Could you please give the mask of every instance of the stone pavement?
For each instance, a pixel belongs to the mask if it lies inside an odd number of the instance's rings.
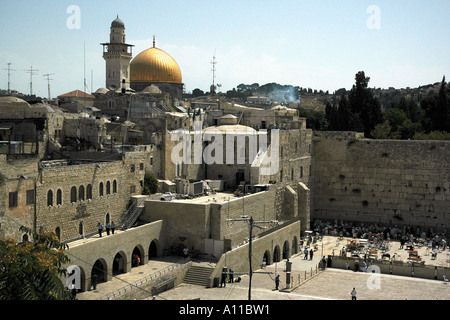
[[[251,300],[351,300],[350,292],[354,286],[357,292],[358,300],[450,300],[450,284],[446,284],[441,280],[432,280],[383,274],[372,274],[332,268],[316,272],[316,268],[321,258],[322,250],[322,243],[319,243],[318,249],[314,254],[313,260],[304,260],[303,254],[298,254],[291,257],[292,269],[291,276],[293,280],[290,288],[286,288],[285,260],[278,262],[259,270],[255,270],[252,279]],[[235,300],[248,300],[249,288],[249,275],[242,275],[240,283],[229,283],[223,288],[206,288],[201,286],[182,284],[173,289],[166,291],[154,296],[149,293],[148,300]],[[111,292],[119,289],[150,274],[165,268],[180,260],[176,256],[150,260],[146,265],[133,268],[131,272],[114,277],[112,281],[98,284],[96,291],[88,291],[77,295],[78,300],[93,300],[98,299]],[[336,237],[324,237],[323,244],[323,255],[329,255],[334,248],[338,254],[341,247],[336,247]],[[274,279],[276,274],[280,274],[280,290],[275,290],[275,284]],[[392,252],[398,250],[399,244],[395,243],[392,246]],[[442,252],[441,257],[446,255]],[[305,281],[305,270],[307,280]],[[311,278],[311,269],[313,274]]]
[[[256,272],[252,278],[251,300],[351,300],[350,292],[355,286],[358,300],[450,300],[450,284],[446,284],[442,281],[380,274],[372,274],[336,269],[325,269],[300,285],[296,284],[296,276],[305,272],[298,269],[310,269],[314,262],[319,261],[320,255],[316,261],[304,261],[301,255],[290,260],[293,264],[291,274],[294,278],[294,284],[290,289],[286,289],[285,282],[284,262],[280,262],[276,266],[270,266]],[[223,288],[205,288],[191,285],[183,284],[171,290],[161,293],[152,299],[159,300],[188,300],[192,299],[209,300],[248,300],[249,276],[245,275],[240,283],[229,283]],[[280,290],[275,290],[275,272],[279,273],[281,279]],[[272,273],[257,273],[259,272],[274,272]]]

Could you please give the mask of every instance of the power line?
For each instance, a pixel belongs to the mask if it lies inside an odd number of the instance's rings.
[[[252,248],[253,228],[255,227],[263,229],[266,228],[259,225],[262,224],[276,223],[279,222],[274,220],[268,221],[254,221],[253,217],[243,216],[241,218],[233,219],[228,219],[226,220],[233,221],[241,221],[248,222],[249,224],[249,250],[248,254],[249,264],[249,283],[248,296],[248,300],[251,300],[251,293],[252,277],[253,273],[252,268]]]

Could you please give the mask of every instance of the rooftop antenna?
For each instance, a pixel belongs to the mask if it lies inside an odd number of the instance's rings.
[[[215,85],[215,73],[216,69],[215,66],[217,63],[215,59],[215,55],[214,54],[213,59],[211,62],[212,67],[211,71],[213,72],[212,84],[211,89],[210,91],[214,91],[214,93],[216,88]]]
[[[11,71],[15,71],[17,70],[13,69],[10,68],[11,64],[12,63],[7,63],[8,66],[7,69],[3,69],[3,70],[7,70],[8,72],[8,93],[9,95],[11,91],[10,90],[10,73]]]
[[[32,90],[32,79],[33,75],[35,75],[37,74],[33,72],[36,72],[40,70],[33,70],[33,69],[32,65],[29,70],[24,70],[25,72],[30,73],[30,96],[32,96],[33,95]]]
[[[51,77],[49,76],[54,75],[54,73],[50,74],[45,74],[42,76],[47,77],[48,87],[48,100],[52,99],[51,98],[50,93],[50,80],[54,80],[49,78]]]

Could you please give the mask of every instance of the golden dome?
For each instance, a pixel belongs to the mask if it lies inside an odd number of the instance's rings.
[[[130,83],[149,82],[156,82],[173,83],[182,84],[182,78],[181,71],[177,63],[169,54],[162,50],[154,47],[152,47],[142,52],[133,59],[130,64]]]

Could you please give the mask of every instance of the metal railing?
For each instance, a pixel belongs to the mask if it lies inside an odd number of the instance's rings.
[[[98,300],[111,300],[117,298],[134,290],[138,289],[145,290],[139,287],[152,280],[156,279],[173,270],[178,268],[185,264],[183,263],[177,262],[169,266],[154,273],[153,273],[125,286],[107,294],[97,299]],[[144,290],[150,295],[152,295],[150,291]]]

